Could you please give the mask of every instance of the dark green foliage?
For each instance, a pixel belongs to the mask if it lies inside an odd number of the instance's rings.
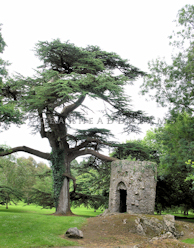
[[[80,141],[84,140],[88,137],[95,138],[99,140],[99,142],[107,142],[107,140],[110,136],[114,137],[113,136],[110,131],[110,130],[105,129],[91,128],[90,129],[84,130],[82,130],[78,129],[76,133],[76,136],[77,140],[81,140]]]
[[[140,75],[144,75],[144,73],[135,67],[131,65],[125,60],[121,59],[118,55],[114,53],[110,53],[103,51],[97,46],[89,46],[85,48],[81,48],[77,47],[73,44],[68,42],[62,44],[58,38],[52,42],[41,42],[37,43],[36,48],[36,54],[39,58],[44,64],[39,68],[45,68],[56,71],[63,74],[69,74],[74,73],[83,74],[87,74],[87,73],[96,75],[99,73],[104,71],[105,68],[111,70],[117,68],[123,71],[124,75],[132,79],[137,76],[137,72]]]
[[[158,152],[155,148],[151,147],[143,141],[141,140],[131,140],[133,141],[128,141],[125,143],[117,145],[118,146],[115,150],[111,155],[119,159],[134,159],[140,161],[152,161],[158,163],[159,163],[159,157]]]
[[[149,137],[154,137],[157,144],[158,153],[160,156],[160,163],[158,167],[158,177],[156,197],[156,210],[160,212],[162,210],[168,207],[175,206],[184,206],[185,212],[194,207],[193,206],[194,202],[193,193],[193,189],[192,180],[185,181],[186,177],[193,173],[193,169],[190,165],[185,163],[189,159],[193,160],[194,158],[193,147],[194,149],[194,134],[193,130],[194,126],[194,118],[185,112],[181,114],[177,114],[169,118],[164,126],[154,130],[153,135]]]
[[[57,208],[58,204],[58,201],[60,193],[63,183],[64,178],[63,173],[65,173],[66,167],[65,169],[64,162],[64,152],[61,150],[55,150],[57,151],[52,151],[51,155],[51,159],[52,165],[51,164],[53,178],[53,182],[54,196],[55,207]]]
[[[110,182],[110,163],[102,163],[102,161],[97,159],[94,157],[90,157],[90,159],[84,161],[78,164],[74,162],[71,167],[71,172],[76,178],[76,185],[77,185],[75,193],[71,192],[71,199],[74,206],[79,206],[83,204],[88,207],[89,206],[96,209],[101,208],[108,208],[108,202]]]
[[[168,170],[168,168],[175,171],[177,170],[183,172],[188,172],[191,170],[191,166],[185,164],[189,159],[194,160],[193,148],[194,150],[194,117],[186,113],[175,115],[168,119],[164,127],[161,127],[156,130],[156,136],[157,142],[161,143],[162,154],[160,157],[161,164],[165,167],[165,170]]]
[[[74,141],[74,143],[80,141],[78,142],[83,142],[86,140],[90,141],[90,140],[94,142],[90,144],[89,147],[94,149],[95,150],[100,150],[105,147],[109,146],[113,146],[116,145],[115,142],[112,142],[108,139],[111,137],[115,137],[114,136],[110,131],[111,130],[95,128],[89,128],[91,129],[83,130],[77,129],[75,135],[71,137],[70,135],[69,139],[72,141]]]
[[[31,192],[30,193],[30,201],[29,199],[28,203],[34,203],[38,205],[43,207],[44,208],[49,208],[47,207],[51,208],[55,207],[55,200],[52,193],[39,190],[40,189],[32,188]]]
[[[105,197],[98,195],[92,195],[84,194],[76,192],[70,192],[70,196],[71,200],[73,206],[77,207],[83,205],[86,207],[90,207],[95,209],[96,210],[100,208],[107,208],[108,203],[107,202],[107,197]]]
[[[18,200],[22,200],[22,197],[23,195],[21,191],[10,186],[2,185],[0,183],[0,204],[6,204],[6,208],[8,209],[8,203],[12,202],[16,204],[15,201],[17,202]]]
[[[2,102],[0,102],[0,120],[1,126],[5,129],[7,129],[10,125],[12,123],[22,124],[21,118],[21,114],[19,110],[15,109],[15,108],[14,104],[8,103],[10,104],[2,104]]]
[[[194,194],[193,196],[194,191],[193,187],[192,180],[185,182],[185,173],[179,172],[180,171],[174,172],[174,171],[170,173],[162,176],[158,176],[156,192],[156,201],[155,208],[158,213],[162,213],[160,212],[163,211],[168,208],[173,208],[174,206],[183,207],[184,211],[184,212],[188,212],[191,209],[193,209],[194,203]]]

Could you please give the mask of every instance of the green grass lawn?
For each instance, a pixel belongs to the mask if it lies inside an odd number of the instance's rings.
[[[15,247],[19,248],[22,247],[42,247],[63,246],[74,245],[78,244],[70,240],[63,239],[61,236],[65,233],[67,229],[71,227],[75,227],[80,228],[86,220],[87,217],[98,215],[102,212],[100,211],[95,212],[91,209],[81,208],[72,209],[73,213],[80,216],[55,216],[51,214],[56,211],[53,209],[43,209],[39,206],[31,205],[27,206],[20,202],[17,206],[13,205],[9,206],[9,209],[5,209],[5,206],[0,206],[0,247],[14,248]]]
[[[194,238],[190,239],[180,240],[184,243],[191,244],[194,244]]]
[[[190,214],[186,215],[180,213],[176,213],[162,212],[162,215],[169,214],[179,217],[184,217],[185,219],[190,218],[194,218],[194,216],[193,212],[189,212],[189,213]]]
[[[98,215],[103,212],[97,210],[95,213],[93,209],[88,209],[84,207],[72,208],[72,212],[77,216],[56,216],[52,215],[55,211],[55,209],[44,209],[41,207],[32,204],[30,205],[25,205],[24,203],[20,202],[17,206],[13,205],[9,205],[9,209],[6,209],[5,206],[0,205],[0,248],[24,248],[37,247],[69,246],[78,245],[77,243],[67,239],[62,238],[68,228],[73,227],[81,228],[81,226],[86,222],[86,218]],[[186,240],[181,240],[186,243],[194,244],[194,239],[188,239]],[[185,217],[191,218],[194,217],[193,213]],[[177,216],[185,216],[180,214],[174,214]]]

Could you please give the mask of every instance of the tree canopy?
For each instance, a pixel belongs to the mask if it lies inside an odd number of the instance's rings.
[[[125,142],[127,143],[118,144],[114,151],[111,155],[119,159],[129,159],[127,160],[134,159],[140,161],[152,161],[158,163],[159,163],[159,158],[158,151],[153,145],[147,144],[147,143],[144,139],[142,140],[130,140]]]
[[[149,131],[144,140],[150,140],[152,144],[155,144],[155,149],[159,157],[158,172],[158,179],[156,193],[156,210],[159,212],[164,209],[168,207],[177,206],[183,206],[185,213],[192,208],[194,202],[193,193],[193,187],[192,180],[184,180],[191,174],[193,174],[193,169],[190,165],[185,163],[188,159],[194,160],[194,154],[193,152],[194,144],[193,130],[194,126],[194,118],[189,114],[184,112],[170,117],[163,126],[159,127],[155,130]]]

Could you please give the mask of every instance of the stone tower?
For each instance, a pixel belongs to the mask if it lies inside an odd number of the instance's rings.
[[[111,167],[110,191],[109,194],[109,212],[123,212],[149,214],[154,214],[155,201],[156,189],[157,168],[155,163],[146,161],[136,161],[120,160],[112,162]]]

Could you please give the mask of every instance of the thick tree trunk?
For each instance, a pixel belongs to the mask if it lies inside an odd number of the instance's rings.
[[[63,173],[71,174],[70,173],[70,162],[69,162],[66,150],[67,149],[60,149],[58,155],[55,160],[51,162],[56,163],[56,165],[59,165],[56,168],[58,172],[57,171],[57,175],[59,173],[61,174],[59,178],[59,180],[63,180],[57,203],[55,215],[71,215],[72,213],[70,209],[70,201],[69,182],[69,178],[65,176],[64,178]],[[64,154],[64,157],[62,154],[62,156],[60,155],[62,150],[63,150]],[[60,166],[63,166],[64,170],[58,169],[62,167]],[[55,180],[57,180],[57,177],[55,177]],[[55,171],[55,165],[53,168],[54,168]],[[56,153],[55,153],[56,155],[58,154]],[[62,179],[61,177],[62,175]]]
[[[63,183],[63,185],[61,189],[58,201],[58,205],[56,211],[55,215],[56,214],[63,215],[68,215],[72,214],[71,210],[70,209],[70,202],[69,185],[69,179],[66,177],[65,176]]]

